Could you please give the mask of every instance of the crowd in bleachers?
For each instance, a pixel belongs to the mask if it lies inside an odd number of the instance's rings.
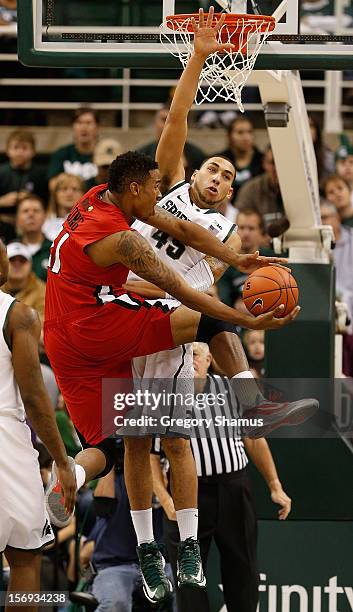
[[[16,296],[37,309],[42,319],[47,265],[51,242],[60,230],[62,223],[73,205],[85,191],[95,185],[106,181],[109,164],[124,148],[115,139],[99,139],[99,118],[94,110],[83,107],[74,112],[72,123],[72,142],[55,151],[45,166],[36,161],[35,134],[28,130],[13,130],[7,139],[6,148],[7,161],[0,165],[0,237],[9,245],[10,267],[9,278],[3,290]],[[273,155],[269,144],[262,152],[256,144],[254,128],[250,119],[242,114],[232,119],[225,130],[225,148],[218,153],[227,157],[234,163],[237,170],[232,201],[223,202],[221,209],[227,217],[237,222],[245,253],[259,249],[264,254],[273,254],[270,237],[280,234],[288,227]],[[345,298],[352,316],[350,294],[353,290],[353,282],[348,271],[351,263],[348,246],[341,246],[342,241],[348,244],[353,229],[353,146],[345,135],[341,136],[341,143],[336,152],[331,151],[323,142],[319,125],[315,117],[309,117],[317,163],[322,202],[336,213],[340,222],[334,259],[342,252],[347,270],[343,279],[338,275],[337,293]],[[241,306],[241,293],[244,276],[231,268],[218,283],[219,297],[227,304]],[[205,152],[189,141],[185,147],[184,162],[189,179],[205,157]],[[153,155],[167,114],[167,108],[163,107],[155,114],[155,140],[140,147],[140,151]]]
[[[46,274],[50,246],[72,206],[87,189],[106,180],[109,164],[124,148],[114,139],[99,139],[99,117],[89,108],[82,108],[74,113],[72,124],[72,142],[54,152],[45,167],[36,161],[35,132],[15,129],[8,138],[6,146],[7,161],[0,165],[0,235],[7,245],[10,263],[8,280],[1,289],[35,308],[43,320]],[[224,149],[218,154],[230,157],[237,169],[233,200],[222,202],[222,212],[237,223],[244,253],[258,250],[265,255],[273,254],[271,238],[288,227],[271,148],[267,146],[263,151],[256,145],[255,133],[251,120],[244,115],[233,118],[225,130]],[[346,135],[341,137],[341,144],[335,153],[323,144],[318,122],[311,116],[310,121],[320,180],[322,222],[333,226],[336,243],[333,257],[337,267],[337,298],[347,303],[349,315],[353,320],[353,147]],[[75,524],[59,535],[56,553],[49,551],[44,566],[44,583],[49,585],[52,578],[54,556],[59,554],[62,576],[56,580],[70,580],[70,588],[76,588],[74,541],[78,538]],[[56,410],[57,421],[69,455],[74,456],[79,448],[79,441],[69,418],[41,343],[40,350],[44,379]],[[213,294],[229,305],[244,308],[241,297],[245,276],[230,268],[219,282]],[[256,377],[264,376],[264,332],[246,331],[243,338],[251,369]],[[189,178],[205,157],[205,153],[189,142],[185,148],[184,162]],[[91,530],[95,517],[83,529],[85,537],[81,538],[81,566],[88,568],[93,551]],[[78,522],[87,522],[87,504],[92,512],[95,507],[92,490],[85,487],[80,495]],[[344,373],[352,376],[353,332],[351,324],[344,338]],[[156,115],[155,126],[158,140],[168,110],[163,107]],[[44,481],[49,460],[39,443]],[[142,146],[140,150],[154,154],[157,140]],[[150,609],[145,604],[136,603],[136,609]],[[117,472],[115,487],[123,487]],[[136,566],[136,558],[128,559],[131,567]],[[108,517],[101,517],[96,520],[102,525]],[[137,581],[133,588],[138,594],[140,586]],[[126,545],[133,550],[130,540]]]

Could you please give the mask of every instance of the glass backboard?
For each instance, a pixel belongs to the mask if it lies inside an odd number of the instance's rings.
[[[215,5],[216,11],[230,11],[231,0],[218,0],[214,2],[203,0],[81,0],[18,0],[18,40],[19,58],[24,64],[31,65],[109,67],[179,67],[178,60],[170,55],[162,46],[159,39],[160,27],[167,15],[178,13],[196,13],[201,5],[207,11],[211,4]],[[274,32],[265,43],[256,63],[256,69],[322,69],[339,70],[352,67],[353,47],[353,3],[348,0],[232,0],[246,6],[247,13],[273,14],[280,11],[281,16]]]

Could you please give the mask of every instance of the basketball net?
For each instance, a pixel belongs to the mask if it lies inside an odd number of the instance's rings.
[[[234,45],[233,51],[224,51],[210,55],[206,60],[201,73],[197,92],[195,100],[196,104],[214,101],[218,98],[236,103],[240,111],[244,112],[242,101],[242,91],[252,71],[261,48],[269,34],[274,30],[276,23],[275,19],[271,16],[227,14],[225,22],[217,33],[218,41],[223,44],[229,43]],[[179,59],[184,68],[193,52],[193,38],[192,17],[198,22],[198,14],[168,16],[165,23],[161,27],[160,36],[161,42],[166,50]]]

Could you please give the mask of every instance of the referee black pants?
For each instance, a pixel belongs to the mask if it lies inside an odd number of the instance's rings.
[[[224,597],[228,612],[256,612],[258,601],[257,535],[257,524],[251,485],[246,468],[229,474],[198,478],[199,529],[198,533],[204,570],[205,569],[212,539],[214,539],[220,554],[220,558]],[[210,608],[206,589],[190,589],[177,589],[178,612],[209,612]],[[164,515],[164,538],[176,583],[176,563],[179,534],[177,522],[168,520]]]

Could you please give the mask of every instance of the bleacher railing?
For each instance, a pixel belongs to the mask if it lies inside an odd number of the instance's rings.
[[[135,78],[129,68],[123,69],[122,78],[68,78],[64,76],[52,77],[53,69],[48,77],[34,78],[30,75],[33,69],[27,68],[29,77],[21,78],[13,77],[9,74],[0,78],[1,91],[0,109],[72,110],[87,102],[95,110],[121,111],[121,128],[126,131],[132,126],[131,113],[140,110],[153,112],[166,102],[166,96],[161,96],[161,100],[150,102],[137,102],[131,101],[131,92],[132,88],[144,89],[144,94],[148,99],[148,89],[159,88],[163,87],[167,90],[177,85],[178,79],[148,78]],[[323,113],[323,129],[328,134],[342,132],[345,128],[344,122],[345,114],[351,114],[353,110],[353,105],[343,103],[343,93],[345,89],[351,89],[353,98],[353,76],[339,71],[328,71],[318,74],[318,79],[306,79],[303,72],[302,80],[308,112]],[[105,102],[100,101],[94,102],[91,98],[78,101],[48,101],[44,99],[38,101],[32,94],[36,87],[47,87],[71,88],[106,88],[117,87],[121,88],[119,99]],[[210,110],[217,111],[234,110],[234,105],[227,103],[204,103],[202,107],[194,105],[193,110],[202,111]],[[244,102],[245,112],[258,113],[263,113],[262,103],[252,102]],[[0,53],[0,65],[5,62],[18,62],[17,54],[13,53]],[[314,89],[321,90],[321,102],[314,102],[310,100]],[[19,95],[14,100],[13,87],[21,88]],[[6,88],[11,92],[12,99],[7,99]],[[58,75],[63,73],[62,69],[57,69]],[[4,68],[0,69],[0,74],[4,75]]]

